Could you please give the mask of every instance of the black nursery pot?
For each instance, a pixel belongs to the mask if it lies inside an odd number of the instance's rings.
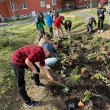
[[[75,105],[76,104],[73,103],[69,104],[69,110],[75,110]]]

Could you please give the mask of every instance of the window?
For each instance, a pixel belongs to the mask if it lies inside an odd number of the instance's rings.
[[[15,11],[13,10],[18,10],[17,4],[16,3],[12,3],[11,6],[12,10]]]
[[[21,3],[22,9],[27,9],[27,3],[26,2],[23,2]]]
[[[82,0],[79,0],[79,2],[82,2]]]
[[[52,5],[56,5],[56,0],[52,0]]]
[[[40,5],[41,7],[45,7],[45,1],[44,0],[40,0]]]

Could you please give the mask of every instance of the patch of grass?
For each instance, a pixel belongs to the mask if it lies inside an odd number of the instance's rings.
[[[29,17],[25,18],[23,18],[16,20],[8,20],[4,22],[8,23],[17,21],[21,21],[31,18]]]
[[[14,26],[9,29],[14,30],[15,30],[20,28],[24,26],[27,26],[29,24],[22,24],[20,25]]]

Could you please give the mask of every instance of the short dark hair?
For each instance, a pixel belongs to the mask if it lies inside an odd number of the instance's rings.
[[[63,15],[62,18],[63,21],[65,19]]]
[[[50,38],[50,34],[47,32],[46,31],[44,35]]]

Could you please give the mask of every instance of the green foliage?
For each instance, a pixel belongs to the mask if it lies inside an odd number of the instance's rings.
[[[88,50],[92,50],[92,46],[90,45],[85,45],[82,47]]]
[[[53,108],[53,110],[57,110],[57,108]]]
[[[109,80],[100,73],[97,73],[90,78],[92,79],[99,79],[106,83],[109,83]]]
[[[72,70],[72,74],[78,74],[79,68],[79,66],[77,66]]]
[[[84,65],[84,68],[88,71],[92,71],[92,67],[88,65]]]
[[[88,90],[87,90],[83,93],[82,97],[81,97],[83,102],[90,100],[90,98],[96,96],[101,96],[99,95],[98,95]]]
[[[78,84],[78,83],[80,80],[80,75],[74,75],[72,76],[71,76],[67,78],[70,83],[74,85]]]
[[[101,52],[96,52],[89,54],[87,58],[89,59],[87,60],[89,60],[98,56],[102,56],[106,54],[106,52],[104,51],[99,51]]]

